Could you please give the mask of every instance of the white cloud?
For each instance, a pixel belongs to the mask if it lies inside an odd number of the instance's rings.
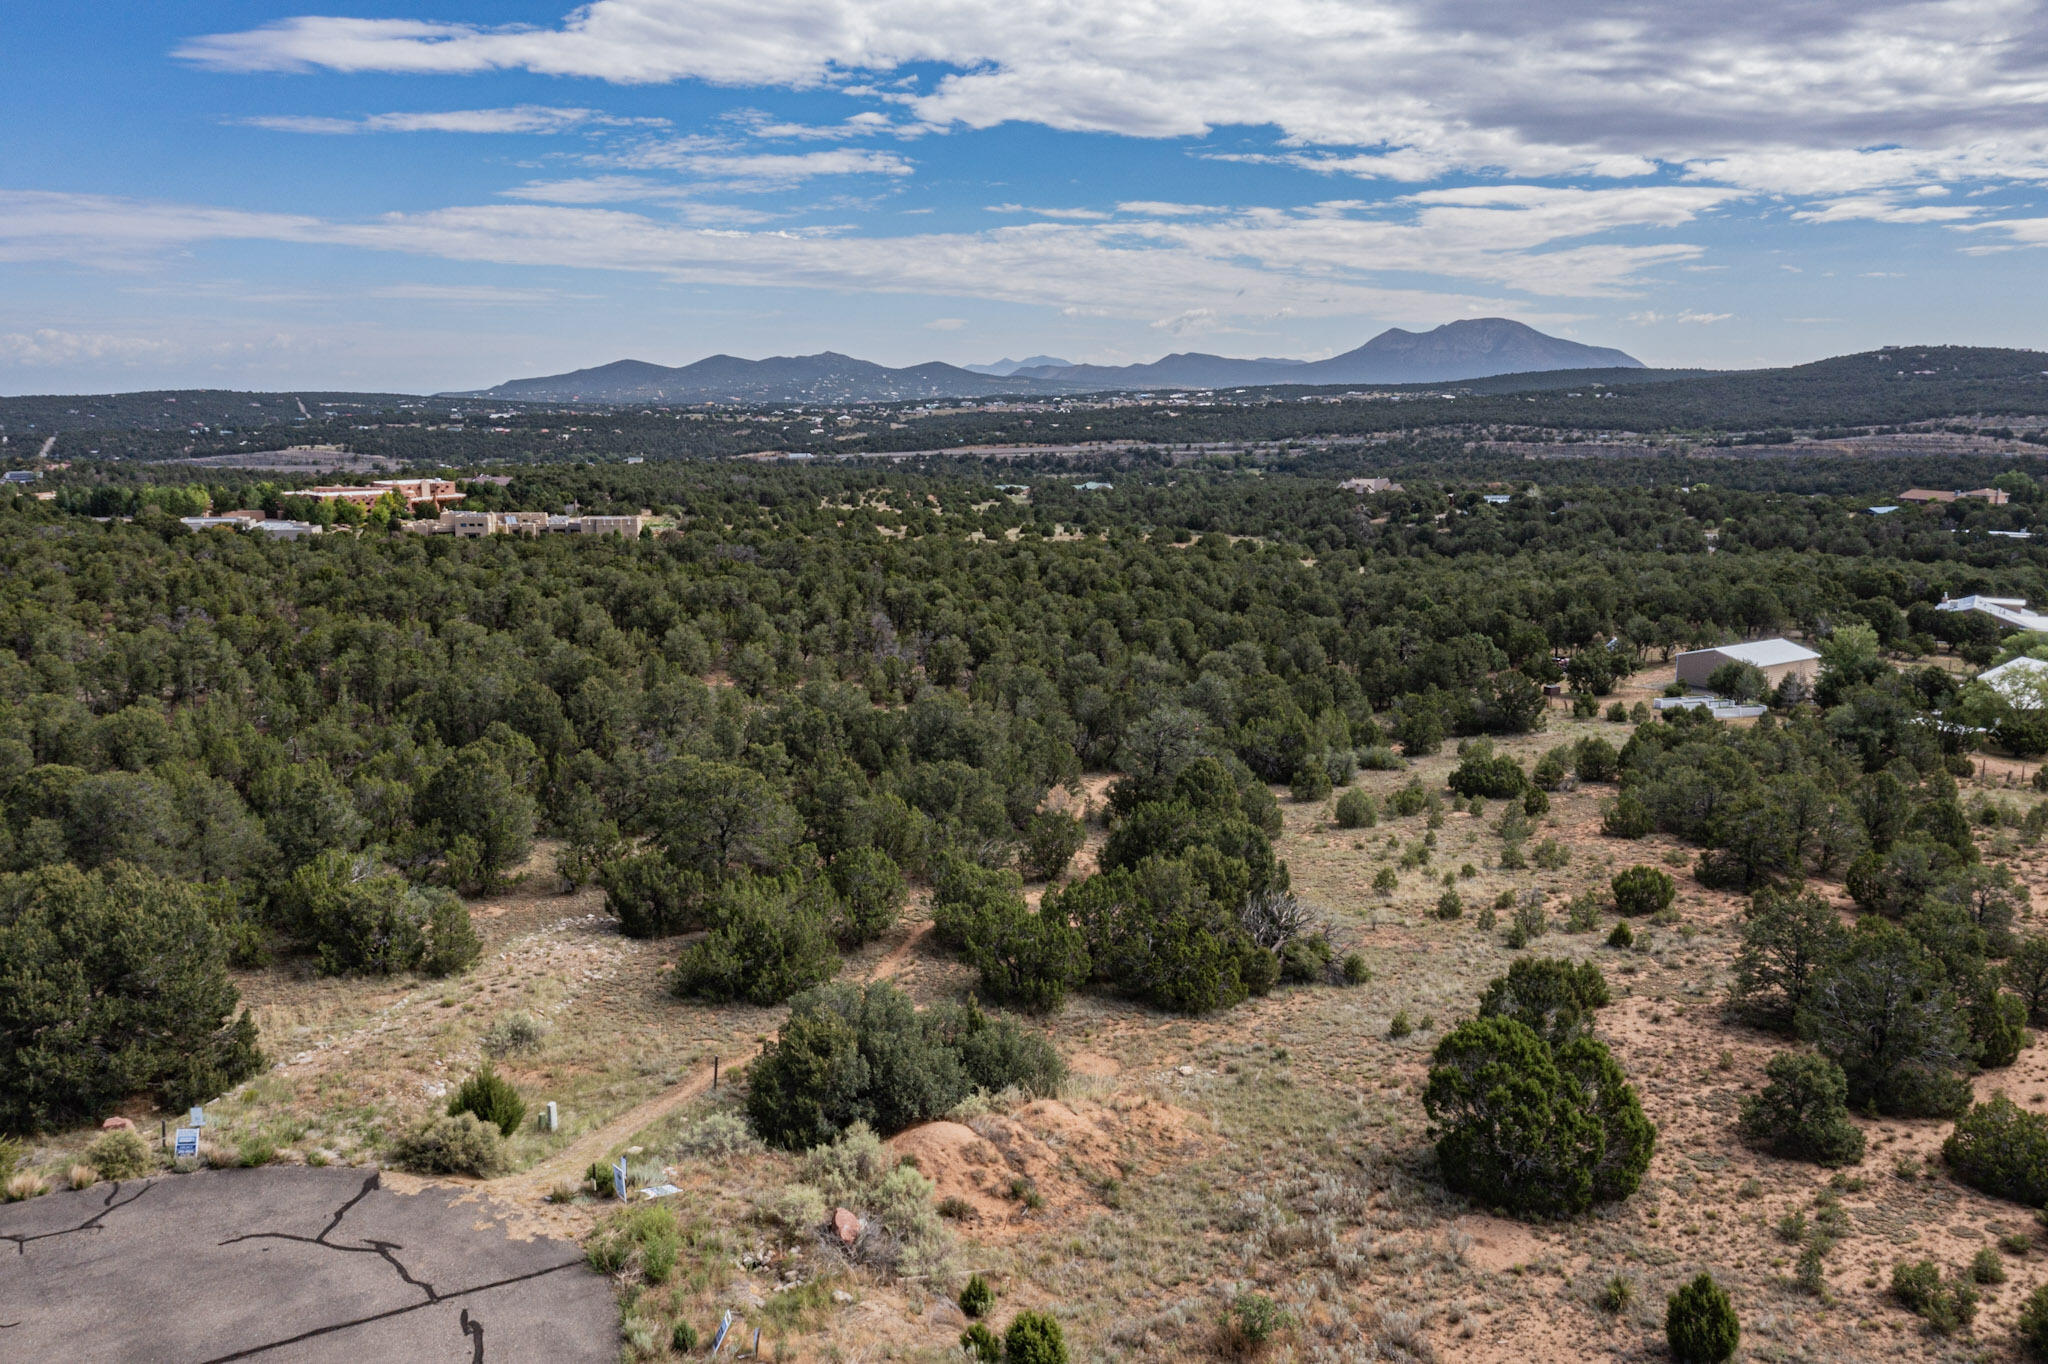
[[[1724,312],[1698,312],[1691,309],[1685,309],[1673,315],[1652,310],[1633,312],[1627,315],[1626,320],[1639,325],[1656,325],[1669,322],[1678,324],[1709,325],[1728,320],[1735,315]]]
[[[819,177],[875,174],[898,179],[913,174],[913,164],[895,152],[841,147],[807,152],[755,152],[737,149],[719,140],[692,137],[647,141],[591,159],[596,162],[637,170],[661,170],[691,176],[699,188],[757,192],[787,189]]]
[[[923,325],[929,330],[945,332],[956,331],[962,329],[966,324],[964,319],[949,317],[935,318]]]
[[[1116,206],[1119,213],[1151,217],[1179,217],[1216,215],[1227,211],[1219,206],[1157,201],[1125,201]]]
[[[513,288],[496,286],[405,283],[373,288],[367,291],[369,297],[391,300],[436,303],[514,306],[537,303],[551,303],[574,299],[590,299],[592,295],[575,295],[552,289]]]
[[[1686,166],[1697,177],[1770,193],[1846,195],[1915,181],[2048,178],[2048,148],[2038,112],[2048,98],[2041,0],[1873,0],[1861,5],[1787,5],[1781,0],[1726,0],[1714,5],[1645,5],[1636,0],[1541,0],[1509,7],[1472,0],[1266,0],[1253,19],[1238,0],[1106,6],[1047,0],[592,0],[550,26],[486,26],[412,18],[301,17],[185,43],[182,57],[218,69],[469,73],[506,69],[634,83],[698,80],[726,86],[836,87],[903,108],[919,125],[985,127],[1010,121],[1148,137],[1203,136],[1220,127],[1276,127],[1295,150],[1274,154],[1313,170],[1421,182],[1462,170],[1529,176],[1634,177],[1658,164]]]
[[[1046,219],[1070,221],[1102,221],[1110,219],[1113,215],[1108,212],[1083,208],[1062,207],[1054,208],[1028,206],[1015,203],[1002,203],[987,206],[987,212],[1008,215],[1028,215]]]
[[[1623,295],[1637,288],[1648,270],[1698,254],[1689,243],[1611,244],[1578,239],[1613,226],[1673,224],[1714,205],[1720,192],[1695,185],[1520,193],[1433,192],[1383,207],[1330,202],[1297,209],[1251,209],[1211,218],[1021,223],[981,231],[877,237],[819,231],[749,230],[668,221],[621,209],[557,203],[485,204],[349,221],[45,192],[0,192],[0,260],[51,260],[121,266],[218,243],[262,240],[521,266],[639,272],[678,282],[985,299],[1146,320],[1210,311],[1218,320],[1367,315],[1416,322],[1490,313],[1532,314],[1526,295],[1556,298]]]
[[[1936,224],[1961,222],[1978,216],[1982,210],[1973,206],[1910,202],[1893,193],[1875,193],[1831,199],[1795,212],[1792,217],[1802,221],[1824,223],[1864,220],[1896,224]]]
[[[176,353],[176,344],[166,339],[98,333],[84,333],[46,328],[28,332],[0,333],[0,362],[28,366],[58,365],[83,361],[134,361],[168,357]]]
[[[323,116],[257,116],[239,120],[243,124],[278,131],[331,135],[388,132],[435,132],[488,134],[551,134],[587,126],[640,126],[665,125],[667,120],[650,118],[619,118],[591,109],[524,105],[515,107],[431,112],[393,112],[350,118]]]

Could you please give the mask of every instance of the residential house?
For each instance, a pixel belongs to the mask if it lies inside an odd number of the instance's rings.
[[[2048,631],[2048,616],[2027,610],[2027,600],[2023,598],[1996,598],[1975,594],[1955,599],[1944,598],[1935,608],[1940,611],[1971,612],[1986,615],[2008,628],[2032,631]]]

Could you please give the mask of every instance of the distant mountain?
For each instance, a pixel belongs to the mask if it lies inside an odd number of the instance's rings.
[[[1023,369],[1040,368],[1059,368],[1071,366],[1072,362],[1057,357],[1038,355],[1021,360],[1003,359],[988,365],[969,364],[961,367],[970,372],[995,377],[1008,377]]]
[[[561,375],[511,381],[486,390],[452,396],[547,402],[752,403],[890,401],[987,395],[1018,390],[1017,383],[937,362],[905,368],[891,368],[831,352],[814,355],[751,360],[720,354],[676,369],[630,359]]]
[[[1566,369],[1643,368],[1641,362],[1621,351],[1552,337],[1508,318],[1458,320],[1420,334],[1392,328],[1352,351],[1317,362],[1269,359],[1243,360],[1196,353],[1171,355],[1149,364],[1114,367],[1092,366],[1021,368],[1012,376],[1109,388],[1214,387],[1278,384],[1391,384],[1435,382]]]
[[[1047,356],[968,367],[937,363],[894,369],[835,353],[750,360],[720,354],[676,369],[631,359],[555,376],[510,381],[487,390],[444,396],[549,402],[749,403],[890,401],[1163,388],[1213,388],[1292,384],[1394,384],[1440,382],[1507,374],[1576,369],[1642,368],[1641,362],[1618,350],[1554,338],[1506,318],[1455,321],[1421,334],[1391,328],[1355,350],[1325,360],[1241,359],[1198,353],[1177,353],[1151,363],[1122,366],[1072,365]]]

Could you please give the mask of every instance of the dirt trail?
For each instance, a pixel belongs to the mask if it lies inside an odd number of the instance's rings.
[[[540,1196],[559,1183],[575,1183],[590,1165],[601,1161],[635,1133],[650,1126],[709,1090],[715,1070],[708,1064],[677,1085],[637,1105],[579,1137],[555,1154],[528,1169],[483,1184],[493,1194],[512,1197]],[[863,976],[864,984],[892,978],[929,934],[933,926],[928,922],[919,924]],[[718,1059],[719,1074],[753,1058],[759,1051],[751,1047]]]

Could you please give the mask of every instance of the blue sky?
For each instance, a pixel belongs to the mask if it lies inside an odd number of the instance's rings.
[[[643,0],[269,4],[189,2],[0,9],[0,119],[0,393],[194,386],[435,390],[603,363],[838,350],[893,364],[1045,354],[1116,363],[1178,350],[1319,357],[1382,331],[1495,313],[1664,364],[1769,365],[1911,340],[2037,346],[2048,289],[2048,3],[2038,0],[1646,5],[1630,0],[1260,0],[1127,0]]]

